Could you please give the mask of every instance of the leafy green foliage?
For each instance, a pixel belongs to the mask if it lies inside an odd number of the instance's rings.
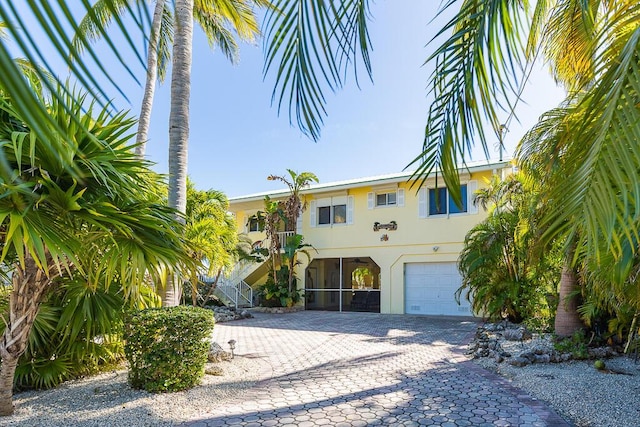
[[[157,296],[147,287],[136,301],[126,302],[119,286],[104,287],[104,283],[96,288],[77,277],[71,280],[59,279],[57,285],[40,307],[30,334],[26,352],[20,357],[15,377],[15,386],[17,390],[32,389],[47,389],[58,386],[64,381],[99,371],[119,363],[124,359],[122,336],[122,322],[125,309],[133,304],[155,305],[159,303]],[[9,303],[0,306],[1,313],[5,314]],[[4,329],[4,325],[0,325],[0,333]]]
[[[264,300],[262,302],[262,306],[273,307],[291,307],[300,301],[303,294],[301,290],[297,288],[297,280],[294,275],[294,287],[289,287],[289,268],[285,265],[280,268],[277,272],[277,281],[274,281],[271,275],[266,280],[265,284],[260,287]]]
[[[369,0],[346,0],[335,2],[319,0],[275,0],[272,7],[268,10],[265,20],[265,75],[273,71],[276,77],[272,98],[280,110],[283,103],[289,103],[289,120],[296,123],[303,133],[316,140],[320,137],[320,128],[325,114],[325,92],[327,88],[332,91],[342,86],[347,73],[352,65],[357,78],[357,65],[361,62],[370,77],[371,75],[371,63],[369,55],[370,41],[367,26],[369,15]]]
[[[459,259],[459,268],[463,275],[463,283],[456,293],[457,300],[466,290],[466,298],[470,301],[475,312],[495,320],[505,318],[515,322],[527,321],[528,325],[537,329],[546,329],[553,315],[550,295],[555,295],[555,288],[559,274],[560,259],[558,249],[542,251],[536,246],[537,228],[535,210],[537,206],[535,191],[523,176],[513,175],[501,182],[496,176],[486,189],[478,190],[475,202],[491,209],[488,218],[471,229],[465,239],[465,244]]]
[[[574,359],[583,360],[589,358],[586,335],[584,330],[579,330],[570,337],[559,340],[554,343],[554,348],[561,353],[571,353]]]
[[[189,250],[189,254],[194,262],[189,275],[189,282],[185,283],[184,289],[185,295],[191,303],[203,305],[210,301],[213,289],[199,281],[198,276],[202,274],[213,277],[219,277],[224,268],[231,268],[238,259],[251,250],[251,244],[247,237],[238,233],[235,220],[228,212],[229,203],[224,193],[214,190],[202,191],[196,190],[192,183],[188,181],[187,190],[187,202],[185,220],[185,237]]]
[[[284,182],[289,188],[289,196],[283,201],[273,200],[268,196],[264,196],[265,212],[260,212],[258,216],[264,220],[266,237],[269,243],[268,250],[270,258],[272,278],[273,283],[278,283],[277,273],[281,265],[287,265],[289,294],[293,294],[295,285],[294,270],[299,263],[296,256],[300,252],[304,252],[304,248],[312,246],[303,243],[303,236],[297,233],[297,220],[306,208],[306,202],[301,195],[301,191],[312,183],[319,181],[316,175],[310,172],[297,173],[290,169],[286,169],[290,177],[272,175],[268,176],[268,180]],[[294,232],[293,236],[288,236],[283,246],[278,233],[284,223],[284,230]],[[281,258],[281,250],[284,250],[284,256]]]
[[[196,307],[179,306],[166,308],[148,309],[131,313],[127,318],[124,328],[125,354],[130,366],[129,381],[132,387],[144,389],[151,392],[177,391],[190,388],[198,384],[204,374],[204,369],[208,354],[209,341],[214,325],[214,317],[212,311]]]

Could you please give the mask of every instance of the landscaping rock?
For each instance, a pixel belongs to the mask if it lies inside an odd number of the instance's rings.
[[[551,334],[533,334],[524,327],[506,322],[502,322],[495,324],[486,324],[477,328],[473,341],[469,343],[467,354],[474,359],[485,358],[493,361],[498,364],[505,362],[514,366],[525,366],[531,364],[561,363],[575,359],[574,355],[569,352],[560,353],[555,348]],[[609,347],[588,348],[588,355],[590,359],[608,359],[619,355],[615,348]]]
[[[218,363],[224,361],[228,361],[232,359],[232,353],[225,351],[217,342],[211,342],[208,355],[208,362]]]
[[[510,341],[522,341],[526,339],[531,339],[531,333],[524,328],[521,327],[516,329],[505,329],[502,333],[503,338]]]
[[[252,318],[253,316],[248,310],[244,310],[238,311],[233,307],[218,306],[214,307],[207,307],[213,311],[216,323],[220,323],[248,318]]]
[[[521,367],[529,365],[531,362],[527,358],[519,356],[509,359],[508,363],[513,366]]]
[[[588,353],[590,358],[597,359],[604,359],[612,357],[618,356],[618,353],[613,349],[609,347],[599,347],[593,348],[588,349]]]

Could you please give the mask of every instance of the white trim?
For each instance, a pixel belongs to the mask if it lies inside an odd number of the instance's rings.
[[[405,202],[405,193],[404,189],[399,188],[397,191],[397,194],[396,203],[398,207],[403,207]]]
[[[313,199],[309,204],[310,222],[310,227],[315,228],[317,224],[316,223],[316,219],[317,211],[316,213],[317,208],[315,199],[314,201]]]
[[[354,197],[355,196],[351,195],[347,197],[347,207],[346,220],[346,224],[350,225],[353,224],[354,210]]]
[[[424,187],[419,189],[418,194],[418,217],[421,218],[426,218],[427,216],[427,189]]]
[[[369,192],[367,195],[367,206],[369,210],[375,209],[374,208],[375,204],[375,195],[373,192]]]

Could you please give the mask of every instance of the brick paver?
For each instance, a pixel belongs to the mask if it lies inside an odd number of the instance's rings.
[[[239,399],[222,407],[215,413],[203,414],[202,419],[187,424],[192,427],[235,426],[342,426],[346,427],[365,426],[569,426],[558,415],[496,375],[482,369],[465,358],[462,351],[476,327],[475,322],[465,319],[394,315],[303,311],[285,314],[256,314],[256,318],[216,325],[214,332],[216,342],[225,343],[232,339],[237,340],[236,355],[266,358],[271,369],[258,384]]]

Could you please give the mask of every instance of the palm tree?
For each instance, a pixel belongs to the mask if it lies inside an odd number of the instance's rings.
[[[267,176],[267,180],[280,181],[286,184],[289,189],[289,196],[282,202],[271,201],[268,197],[265,199],[267,224],[266,230],[270,243],[270,254],[272,258],[274,282],[276,279],[276,275],[277,261],[279,257],[280,245],[277,236],[277,226],[282,218],[284,221],[286,231],[295,231],[292,242],[293,243],[285,242],[287,247],[294,249],[287,250],[287,259],[289,263],[288,282],[289,293],[293,291],[294,279],[295,254],[296,250],[302,243],[302,236],[298,235],[297,224],[298,219],[302,213],[306,208],[306,203],[301,197],[301,191],[307,187],[313,182],[319,182],[317,176],[310,172],[305,172],[297,173],[292,170],[287,169],[289,177],[274,175]]]
[[[477,137],[488,154],[485,114],[491,129],[498,129],[511,114],[525,76],[536,56],[543,55],[550,64],[553,76],[568,89],[567,105],[579,100],[582,120],[572,121],[571,135],[556,152],[556,156],[564,152],[569,143],[576,146],[572,156],[585,156],[566,163],[581,164],[567,178],[564,186],[566,199],[570,201],[570,209],[565,208],[554,224],[562,223],[569,216],[578,213],[588,226],[586,230],[592,248],[598,230],[605,225],[615,234],[610,250],[619,251],[616,241],[626,233],[638,230],[627,209],[615,203],[616,195],[611,193],[612,183],[636,195],[638,178],[635,174],[628,180],[623,170],[637,161],[637,154],[625,155],[637,142],[640,113],[632,101],[640,77],[634,57],[640,47],[640,5],[634,0],[617,0],[606,2],[565,1],[561,2],[538,1],[533,6],[534,14],[530,13],[529,5],[521,2],[467,0],[463,2],[457,14],[442,31],[453,33],[437,47],[429,60],[436,65],[432,77],[432,89],[435,99],[430,111],[423,151],[415,161],[422,175],[436,168],[440,169],[448,186],[455,189],[457,180],[456,164],[463,160]],[[623,158],[629,163],[625,165],[615,162],[614,158]],[[501,120],[500,113],[501,104],[507,108]],[[454,7],[454,2],[448,2],[446,8]]]
[[[250,251],[250,244],[238,236],[236,223],[233,217],[228,213],[229,203],[225,194],[215,190],[202,191],[196,190],[192,182],[188,181],[185,236],[190,248],[190,255],[199,266],[205,265],[207,269],[205,274],[209,276],[215,276],[215,284],[211,286],[209,294],[202,298],[202,306],[206,303],[216,284],[224,268],[231,268],[238,259],[238,249],[243,247],[246,252]],[[198,298],[198,275],[203,273],[202,267],[193,270],[190,278],[192,301],[195,306]]]
[[[14,373],[20,356],[25,352],[30,331],[41,303],[58,278],[68,276],[72,271],[92,286],[105,279],[108,287],[117,275],[124,298],[135,298],[148,275],[155,276],[190,263],[183,245],[181,225],[175,220],[175,212],[162,204],[160,178],[150,170],[148,163],[136,157],[129,142],[135,121],[122,114],[111,115],[108,109],[96,109],[95,102],[87,101],[87,95],[67,88],[60,88],[55,96],[45,96],[35,84],[33,94],[71,143],[61,143],[63,151],[54,156],[50,154],[49,141],[43,140],[30,126],[29,120],[19,114],[10,95],[0,91],[0,140],[4,164],[0,171],[0,184],[4,188],[0,197],[0,227],[3,231],[0,262],[13,273],[8,315],[4,320],[6,326],[0,341],[0,416],[13,413],[12,396]]]
[[[253,42],[259,33],[257,20],[252,6],[266,6],[270,3],[265,0],[198,0],[193,3],[193,19],[200,25],[212,48],[218,47],[231,62],[236,63],[239,56],[239,46],[230,29],[235,30],[242,41]],[[138,129],[136,139],[136,152],[140,157],[144,156],[149,130],[156,80],[164,81],[171,56],[171,48],[174,37],[174,12],[170,9],[171,4],[163,0],[156,0],[148,41],[146,75],[145,87],[140,111]],[[86,46],[104,36],[104,29],[117,17],[126,13],[133,4],[146,8],[145,0],[99,0],[81,21],[73,39],[74,50],[81,53]]]
[[[254,7],[270,5],[267,0],[179,0],[174,3],[175,7],[174,11],[169,10],[166,3],[159,0],[156,4],[149,43],[146,86],[140,115],[141,119],[138,137],[138,154],[142,155],[145,150],[157,68],[160,79],[164,78],[168,61],[172,56],[173,60],[171,83],[171,108],[169,120],[169,206],[185,214],[187,199],[187,168],[189,120],[193,26],[194,19],[199,23],[209,41],[210,47],[219,47],[225,55],[234,63],[238,57],[238,45],[233,35],[234,30],[241,40],[251,42],[258,36],[259,30]],[[113,0],[101,0],[95,7],[99,13],[94,10],[89,11],[80,27],[81,31],[76,34],[76,50],[87,44],[87,39],[96,37],[104,32],[99,31],[114,18],[114,13],[127,11],[124,7],[125,0],[118,0],[115,4],[121,3],[120,8],[113,8]],[[181,287],[177,278],[169,278],[162,292],[163,305],[171,306],[179,304],[181,293]],[[173,55],[169,54],[168,48],[173,42]],[[162,61],[157,62],[158,52]]]
[[[541,322],[538,326],[545,326],[551,315],[547,306],[546,295],[554,291],[559,273],[557,247],[538,248],[537,239],[540,233],[538,220],[540,208],[537,182],[518,172],[503,180],[494,175],[488,186],[476,192],[474,202],[489,210],[488,217],[468,232],[457,264],[463,276],[462,285],[455,294],[458,300],[464,291],[476,313],[481,313],[495,320],[505,317],[512,321],[533,320]]]
[[[486,123],[496,131],[512,114],[529,70],[537,56],[544,56],[556,80],[568,89],[565,104],[547,114],[541,124],[552,118],[555,126],[537,127],[537,135],[531,134],[523,143],[518,156],[525,158],[542,146],[549,146],[545,156],[531,157],[550,175],[544,191],[550,205],[544,220],[547,239],[566,235],[568,249],[578,242],[577,250],[599,259],[607,253],[613,254],[616,262],[626,263],[638,250],[637,237],[640,232],[636,200],[640,200],[640,176],[636,173],[640,166],[640,111],[637,107],[640,73],[637,58],[640,53],[640,4],[634,0],[616,0],[605,2],[587,2],[575,0],[559,2],[536,1],[531,12],[528,2],[464,0],[455,17],[442,30],[452,33],[435,50],[429,60],[436,65],[431,80],[435,101],[431,106],[422,153],[413,162],[418,165],[418,175],[424,176],[436,168],[440,169],[448,188],[458,188],[457,164],[463,161],[477,138],[488,154]],[[564,284],[574,283],[570,269],[566,269]],[[568,250],[567,259],[572,270],[575,259]],[[500,105],[506,110],[501,117]]]

